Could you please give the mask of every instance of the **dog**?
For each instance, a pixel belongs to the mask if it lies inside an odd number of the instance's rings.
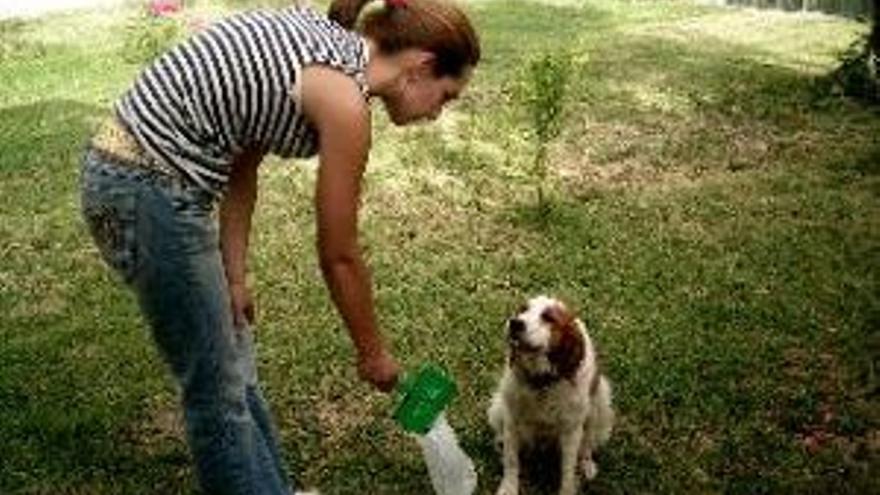
[[[577,318],[561,301],[547,296],[531,298],[507,323],[505,331],[508,343],[507,364],[488,408],[488,418],[502,452],[503,477],[496,495],[515,495],[519,494],[520,453],[529,447],[546,446],[558,447],[560,463],[559,495],[575,495],[580,485],[577,469],[586,480],[594,479],[598,470],[593,458],[594,451],[609,440],[615,415],[611,405],[611,384],[598,368],[596,351],[581,319]]]

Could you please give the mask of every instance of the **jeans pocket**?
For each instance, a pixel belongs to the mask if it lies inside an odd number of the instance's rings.
[[[208,193],[192,187],[167,192],[172,206],[175,219],[175,228],[182,252],[197,253],[219,249],[219,242],[215,203],[213,198]]]
[[[94,240],[102,257],[107,264],[120,274],[126,283],[130,283],[134,276],[138,263],[136,232],[136,192],[126,182],[124,177],[98,173],[93,170],[84,174],[82,188],[82,212],[90,233]]]

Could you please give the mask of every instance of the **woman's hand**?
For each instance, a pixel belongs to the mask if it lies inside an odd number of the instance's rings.
[[[260,150],[250,149],[235,157],[230,174],[229,188],[221,203],[219,216],[221,253],[227,280],[231,307],[235,328],[241,329],[256,319],[253,299],[246,283],[246,261],[251,220],[257,193],[257,169],[263,156]]]
[[[255,320],[255,305],[250,291],[245,283],[231,283],[229,287],[231,309],[235,328],[242,328],[246,325],[252,325]]]
[[[383,392],[389,392],[393,390],[397,383],[400,372],[400,368],[396,361],[391,354],[384,350],[372,356],[360,356],[358,364],[358,368],[359,376],[364,380],[370,383]]]

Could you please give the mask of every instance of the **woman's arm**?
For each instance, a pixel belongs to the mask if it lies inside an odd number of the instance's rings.
[[[248,243],[251,221],[257,194],[257,169],[263,157],[262,151],[249,150],[236,157],[231,170],[228,190],[221,203],[219,216],[221,249],[230,295],[233,316],[236,327],[240,327],[246,323],[253,323],[255,316],[253,300],[246,282],[246,263]]]
[[[345,323],[358,354],[358,368],[362,378],[372,383],[381,390],[388,391],[395,385],[399,371],[398,365],[387,350],[378,330],[375,316],[370,274],[363,260],[358,240],[358,216],[361,180],[366,165],[370,144],[370,118],[369,109],[355,82],[349,77],[336,70],[321,66],[311,66],[304,70],[301,92],[301,99],[305,113],[320,134],[320,162],[316,192],[318,247],[321,268],[331,296]]]

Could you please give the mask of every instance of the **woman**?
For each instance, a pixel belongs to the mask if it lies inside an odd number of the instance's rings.
[[[390,0],[361,16],[366,0],[333,0],[328,17],[304,7],[239,14],[215,24],[160,57],[144,71],[116,105],[115,118],[96,134],[83,160],[83,211],[100,251],[136,293],[160,351],[180,386],[188,439],[202,487],[208,493],[289,493],[291,487],[281,461],[272,421],[257,384],[249,326],[254,316],[253,300],[245,282],[248,236],[257,188],[257,168],[266,153],[306,158],[317,153],[320,161],[315,196],[320,267],[333,300],[347,326],[356,351],[359,376],[384,392],[393,389],[400,369],[377,329],[370,278],[358,245],[357,225],[360,185],[370,146],[370,97],[381,99],[395,125],[437,118],[444,104],[460,95],[480,57],[479,42],[465,14],[445,0]]]

